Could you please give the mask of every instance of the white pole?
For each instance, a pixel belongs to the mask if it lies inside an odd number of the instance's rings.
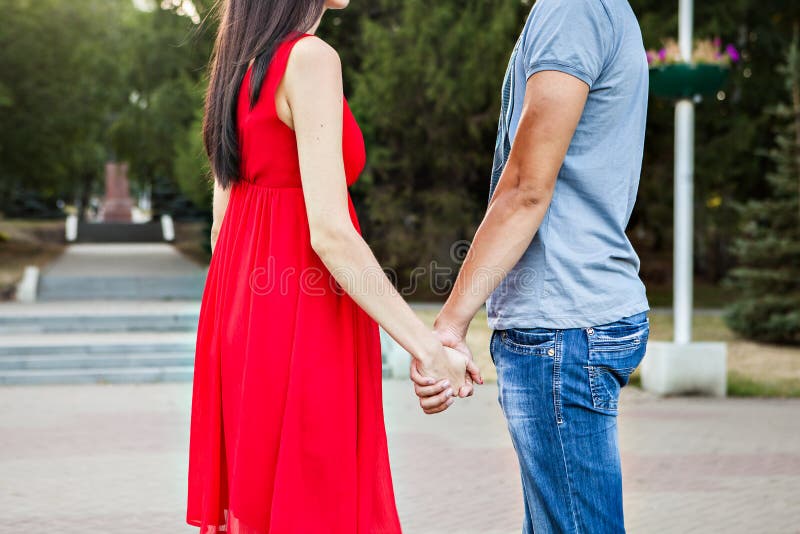
[[[674,231],[674,342],[680,344],[690,343],[691,339],[692,307],[693,241],[693,171],[694,149],[694,104],[685,98],[676,104],[675,121],[675,140]]]
[[[675,160],[674,197],[674,296],[673,300],[674,316],[674,342],[680,344],[685,344],[691,342],[691,336],[693,293],[693,185],[694,159],[694,102],[690,99],[682,99],[676,104],[675,119]],[[693,0],[679,0],[679,45],[683,62],[691,62],[693,38]]]
[[[691,61],[693,40],[693,0],[679,0],[679,34],[678,38],[680,51],[683,61],[687,63]]]

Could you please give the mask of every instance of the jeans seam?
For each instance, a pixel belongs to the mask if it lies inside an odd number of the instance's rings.
[[[557,421],[556,430],[558,437],[561,450],[563,466],[567,485],[569,505],[573,523],[573,529],[576,534],[580,533],[579,524],[573,494],[573,483],[562,435],[563,421],[561,414],[561,379],[560,375],[562,358],[562,347],[563,331],[558,330],[556,334],[556,352],[554,362],[554,395],[556,407],[556,417]],[[559,386],[556,390],[556,382]]]
[[[557,425],[563,424],[561,394],[561,374],[562,352],[562,340],[563,334],[561,331],[557,331],[555,335],[555,353],[553,359],[553,388],[554,410]]]
[[[557,430],[559,438],[559,442],[562,452],[562,457],[568,492],[569,506],[573,521],[574,533],[580,533],[580,529],[573,494],[573,486],[571,474],[565,450],[560,426],[558,426]]]

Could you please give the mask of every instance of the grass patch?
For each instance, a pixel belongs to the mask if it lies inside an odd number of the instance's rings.
[[[44,266],[62,253],[65,245],[64,220],[12,220],[0,220],[0,280],[0,300],[7,300],[13,298],[16,285],[22,276],[25,266],[30,265]]]
[[[800,380],[790,378],[784,379],[758,380],[741,374],[737,372],[728,372],[728,395],[734,397],[752,397],[775,398],[800,398]]]
[[[628,386],[638,387],[641,387],[641,375],[639,369],[636,369],[629,378]]]
[[[737,339],[735,335],[726,325],[723,318],[720,314],[694,314],[692,324],[692,336],[695,341],[712,341],[731,342]],[[650,340],[657,341],[673,341],[674,323],[673,313],[649,312],[650,324]]]
[[[722,308],[728,305],[735,296],[735,289],[727,288],[705,282],[696,279],[693,288],[693,299],[695,307],[700,309],[717,308]],[[647,284],[647,296],[651,307],[672,307],[673,301],[673,289],[671,285],[659,285]]]

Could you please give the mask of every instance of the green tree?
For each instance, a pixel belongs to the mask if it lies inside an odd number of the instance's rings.
[[[121,0],[76,0],[72,2],[45,0],[34,2],[19,0],[0,0],[0,9],[4,19],[0,29],[0,106],[0,211],[13,212],[19,208],[21,198],[34,190],[40,198],[51,199],[68,197],[80,190],[90,188],[99,175],[105,157],[104,138],[114,110],[128,97],[120,82],[123,74],[117,57],[121,52],[119,19],[134,9],[129,1]]]
[[[174,175],[180,189],[195,205],[210,208],[211,204],[213,185],[210,174],[210,167],[203,144],[202,135],[202,114],[198,112],[194,121],[177,142],[174,164]]]
[[[211,45],[209,33],[200,28],[197,23],[170,4],[165,7],[155,6],[149,11],[136,11],[125,21],[127,53],[124,59],[127,63],[126,83],[129,93],[129,104],[121,109],[111,128],[110,135],[115,157],[130,162],[131,178],[141,187],[149,187],[153,193],[154,210],[171,211],[180,192],[180,186],[175,177],[175,164],[179,149],[202,106],[205,68]],[[198,167],[197,181],[203,181],[202,167]]]
[[[753,157],[754,147],[771,145],[773,117],[762,111],[782,99],[782,84],[774,68],[781,60],[792,35],[792,25],[800,19],[800,3],[781,0],[710,0],[695,3],[695,35],[700,38],[718,36],[742,50],[742,62],[734,67],[720,100],[712,96],[696,106],[695,222],[695,264],[698,275],[710,282],[718,282],[736,262],[730,248],[740,218],[735,206],[739,202],[766,194],[762,179],[770,164],[762,158]],[[642,257],[642,274],[647,282],[670,284],[671,275],[674,130],[674,107],[672,102],[650,98],[645,154],[639,198],[630,226],[631,234]],[[663,39],[677,36],[677,3],[654,0],[630,0],[640,23],[647,48],[659,48]]]
[[[354,79],[352,105],[367,139],[368,167],[357,192],[364,194],[366,232],[381,261],[406,275],[416,267],[434,260],[445,266],[452,266],[451,243],[472,235],[486,201],[499,108],[499,92],[505,66],[527,10],[519,1],[473,0],[458,2],[429,2],[422,0],[407,0],[395,9],[383,9],[381,17],[361,19],[360,68]]]
[[[786,64],[779,70],[785,78],[790,102],[778,106],[773,113],[779,122],[776,129],[775,146],[768,154],[774,169],[766,178],[770,192],[769,197],[748,202],[740,208],[743,223],[742,236],[736,241],[734,249],[740,265],[731,274],[739,296],[727,315],[728,324],[743,336],[762,341],[800,344],[800,46],[796,37],[787,53]]]

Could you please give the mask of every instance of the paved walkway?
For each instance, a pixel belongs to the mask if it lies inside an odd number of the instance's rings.
[[[172,245],[165,243],[81,243],[69,245],[63,254],[42,269],[38,289],[38,299],[46,301],[62,300],[90,300],[123,299],[127,300],[200,299],[206,275],[206,268],[195,263],[183,255]]]
[[[0,519],[6,530],[17,532],[102,533],[124,534],[197,532],[183,524],[190,384],[0,387]],[[628,532],[636,533],[800,533],[800,401],[678,399],[658,400],[631,388],[623,397],[621,436],[624,462]],[[484,386],[476,397],[437,417],[421,415],[406,381],[385,381],[387,427],[398,503],[406,534],[483,534],[520,532],[521,500],[515,457],[496,402],[494,385]]]
[[[42,275],[73,276],[156,276],[190,274],[201,274],[204,269],[184,256],[172,245],[165,243],[81,243],[68,245],[63,254],[42,269]]]

